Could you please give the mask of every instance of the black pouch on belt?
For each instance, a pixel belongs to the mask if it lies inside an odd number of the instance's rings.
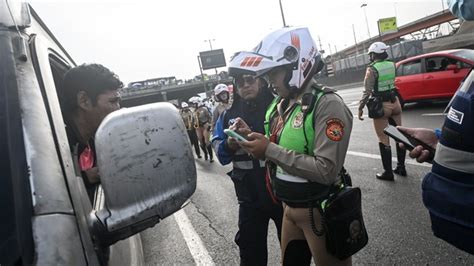
[[[373,119],[382,117],[384,116],[383,101],[381,97],[377,96],[369,98],[369,99],[367,103],[368,113],[369,118],[373,118]]]
[[[363,219],[361,201],[361,190],[357,187],[355,188],[346,186],[336,193],[331,195],[324,204],[322,213],[324,230],[326,235],[326,247],[329,253],[341,260],[348,258],[366,246],[368,242],[368,236]]]

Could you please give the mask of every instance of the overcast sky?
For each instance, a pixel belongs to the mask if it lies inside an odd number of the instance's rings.
[[[117,73],[126,84],[133,81],[170,76],[175,76],[179,79],[188,79],[200,74],[197,58],[198,52],[210,49],[209,38],[214,49],[223,48],[228,63],[230,55],[238,51],[252,49],[267,34],[274,30],[281,28],[283,24],[278,0],[138,0],[116,1],[106,0],[70,1],[32,0],[31,5],[77,63],[101,63]],[[362,3],[368,3],[365,8],[371,36],[377,34],[377,20],[381,18],[397,16],[399,26],[442,10],[443,6],[447,8],[446,2],[441,0],[395,1],[378,0],[374,1],[324,0],[282,0],[286,24],[293,26],[307,26],[318,45],[320,37],[322,48],[329,54],[329,43],[332,51],[343,49],[354,44],[352,24],[354,25],[357,40],[367,39],[368,33]],[[208,70],[204,73],[213,74],[215,70]],[[219,71],[227,69],[220,67]]]

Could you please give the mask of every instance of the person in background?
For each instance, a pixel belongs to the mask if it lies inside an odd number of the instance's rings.
[[[193,117],[193,112],[189,107],[189,106],[186,102],[182,102],[181,105],[180,114],[182,118],[186,128],[191,144],[194,148],[196,154],[199,159],[202,158],[200,154],[199,142],[197,136],[194,126]]]
[[[393,173],[403,176],[407,175],[405,164],[406,151],[398,146],[396,146],[397,158],[397,167],[392,170],[392,156],[389,137],[384,134],[383,130],[389,123],[395,126],[401,124],[401,120],[402,109],[396,91],[394,83],[395,77],[395,65],[392,61],[387,60],[388,56],[387,52],[388,46],[381,42],[375,42],[369,47],[368,52],[371,63],[367,68],[364,84],[365,89],[359,105],[358,118],[363,121],[363,109],[371,96],[382,98],[384,116],[373,119],[374,126],[379,142],[379,148],[384,171],[376,174],[376,178],[383,180],[393,181],[394,177]]]
[[[219,84],[215,86],[214,91],[214,96],[215,100],[218,104],[217,105],[214,109],[212,113],[212,122],[211,131],[212,133],[214,128],[217,120],[222,113],[230,107],[229,101],[230,99],[230,92],[228,86],[224,84]]]
[[[120,101],[121,99],[119,90],[124,86],[117,75],[105,67],[99,64],[83,64],[67,71],[64,77],[64,89],[61,98],[61,100],[68,138],[71,150],[78,163],[89,197],[92,202],[94,196],[96,185],[100,183],[100,176],[95,153],[94,136],[102,120],[110,113],[116,110],[120,109]]]
[[[210,131],[212,119],[211,113],[205,105],[202,99],[197,96],[189,98],[189,102],[193,105],[194,109],[193,114],[194,126],[201,148],[204,153],[205,161],[209,160],[212,164],[213,160],[213,155],[212,148],[210,142]]]
[[[234,75],[235,84],[237,89],[231,107],[223,112],[218,118],[213,132],[212,143],[218,159],[224,165],[233,162],[233,169],[229,174],[234,184],[239,204],[239,229],[235,237],[235,241],[239,247],[241,265],[267,265],[267,240],[268,224],[271,219],[274,223],[280,240],[283,212],[281,204],[272,200],[270,191],[267,190],[265,178],[265,166],[264,162],[251,157],[239,146],[234,138],[228,137],[223,131],[231,126],[237,119],[244,119],[253,130],[260,133],[264,133],[264,122],[266,109],[273,99],[273,95],[263,80],[247,75]]]
[[[237,73],[253,73],[258,76],[266,76],[269,82],[279,95],[270,105],[265,115],[265,135],[254,130],[239,119],[234,126],[239,132],[247,136],[248,141],[242,141],[237,143],[256,159],[267,159],[267,172],[277,198],[283,201],[284,212],[281,244],[283,265],[309,265],[313,256],[315,265],[351,265],[351,257],[340,260],[328,252],[326,246],[326,235],[317,233],[314,229],[315,225],[321,226],[322,218],[316,204],[329,196],[328,188],[341,185],[342,181],[339,175],[343,167],[352,128],[353,115],[340,97],[331,89],[317,84],[313,78],[324,66],[320,53],[307,28],[286,27],[268,35],[250,52],[242,52],[234,56],[230,63],[229,69]]]

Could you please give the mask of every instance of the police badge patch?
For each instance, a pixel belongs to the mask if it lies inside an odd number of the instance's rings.
[[[329,139],[333,141],[339,141],[342,139],[344,132],[344,126],[343,122],[340,119],[334,118],[326,121],[327,126],[326,129],[326,134]]]
[[[299,112],[295,117],[293,121],[293,123],[292,127],[296,129],[299,128],[301,128],[303,124],[303,116],[304,116],[303,112]]]

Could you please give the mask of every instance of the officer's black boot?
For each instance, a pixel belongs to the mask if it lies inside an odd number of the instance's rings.
[[[402,149],[398,146],[398,143],[396,143],[397,161],[397,166],[393,170],[394,173],[401,176],[407,176],[407,173],[405,167],[405,162],[406,150]]]
[[[391,155],[391,150],[390,146],[386,146],[382,143],[379,143],[379,147],[383,165],[384,171],[383,173],[377,173],[376,176],[377,179],[385,180],[390,181],[394,181],[394,178],[392,170]]]
[[[208,153],[205,143],[204,145],[200,145],[201,148],[204,154],[204,157],[207,162],[208,158]]]
[[[200,148],[198,143],[194,143],[193,145],[197,156],[199,159],[202,158],[200,152]]]
[[[212,163],[214,161],[213,158],[213,153],[212,148],[210,143],[208,146],[207,144],[207,149],[209,154],[210,162]]]

